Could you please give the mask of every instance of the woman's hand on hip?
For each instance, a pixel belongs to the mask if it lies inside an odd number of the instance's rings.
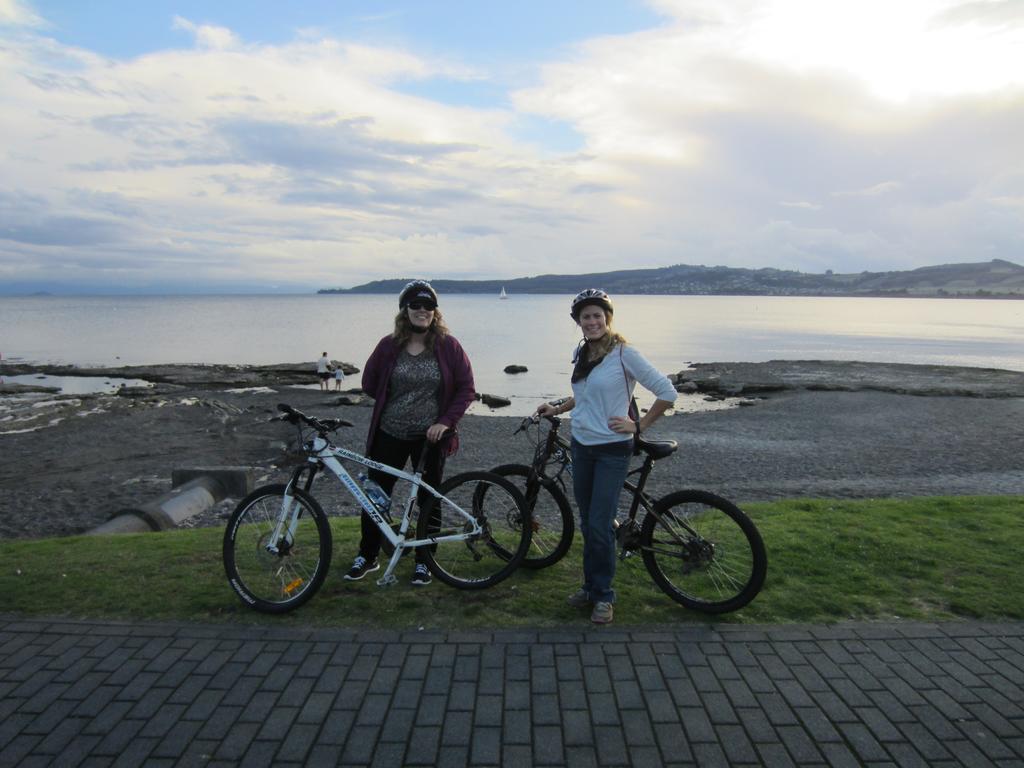
[[[445,424],[435,423],[427,429],[426,434],[428,441],[434,443],[438,442],[449,429]]]
[[[608,419],[608,425],[611,430],[617,433],[624,434],[635,434],[637,431],[637,424],[633,420],[626,417],[614,416]]]

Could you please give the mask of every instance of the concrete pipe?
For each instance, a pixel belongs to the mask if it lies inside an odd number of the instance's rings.
[[[172,491],[152,501],[137,507],[120,510],[111,519],[87,532],[93,534],[135,533],[166,530],[178,527],[182,522],[209,509],[228,496],[245,496],[253,487],[253,470],[245,468],[217,468],[176,470],[172,474]]]

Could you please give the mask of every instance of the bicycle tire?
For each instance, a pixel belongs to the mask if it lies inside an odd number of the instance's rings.
[[[763,541],[754,523],[737,507],[727,500],[705,491],[684,490],[672,493],[660,499],[644,518],[641,531],[641,550],[645,566],[656,584],[672,599],[688,608],[705,613],[718,614],[738,610],[753,600],[762,588],[767,573],[767,556]]]
[[[575,529],[572,507],[566,496],[556,482],[549,479],[530,483],[531,467],[521,464],[506,464],[494,468],[489,471],[511,480],[522,493],[531,516],[531,543],[521,567],[535,570],[549,567],[562,559],[571,547]]]
[[[326,516],[317,500],[301,489],[292,489],[293,501],[301,507],[295,531],[289,541],[282,537],[282,551],[276,555],[267,551],[266,543],[275,530],[283,503],[286,485],[269,485],[255,490],[237,505],[228,522],[223,541],[223,561],[229,583],[242,601],[257,611],[276,614],[294,610],[309,600],[322,585],[330,565],[332,550],[332,533]]]
[[[521,563],[530,544],[530,527],[521,523],[530,518],[522,494],[511,482],[498,475],[483,471],[474,471],[457,475],[444,482],[438,490],[446,498],[433,500],[420,512],[416,536],[421,539],[438,537],[465,532],[469,524],[455,505],[473,515],[485,530],[480,536],[470,539],[435,542],[422,548],[427,568],[443,582],[459,589],[482,589],[498,583],[512,574]]]

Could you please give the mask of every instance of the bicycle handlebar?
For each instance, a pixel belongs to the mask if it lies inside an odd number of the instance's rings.
[[[321,419],[307,415],[287,404],[279,403],[278,410],[284,415],[276,418],[294,424],[303,423],[314,429],[317,433],[323,436],[342,427],[351,427],[355,425],[351,422],[343,419]],[[406,438],[412,440],[427,439],[426,431],[409,434]],[[448,429],[437,442],[441,443],[454,437],[456,430]]]
[[[325,435],[342,427],[349,427],[354,426],[353,423],[343,419],[320,419],[313,417],[307,415],[287,404],[279,403],[278,410],[284,414],[283,419],[293,424],[304,423],[315,430],[319,435]]]
[[[553,427],[561,422],[559,417],[550,415],[540,416],[537,414],[533,414],[533,415],[525,417],[513,433],[513,436],[516,435],[525,430],[530,426],[538,424],[541,418],[546,419]]]

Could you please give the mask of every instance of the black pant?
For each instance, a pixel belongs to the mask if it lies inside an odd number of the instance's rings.
[[[378,429],[369,452],[369,458],[397,469],[403,469],[410,458],[414,469],[425,446],[427,451],[423,468],[423,480],[436,489],[441,483],[445,458],[438,443],[429,443],[426,439],[404,440],[396,438]],[[376,559],[380,550],[383,537],[377,525],[364,511],[361,515],[361,538],[359,553],[369,561]],[[390,496],[399,478],[373,469],[368,472],[370,478],[379,484]],[[428,506],[431,511],[436,510],[433,496],[421,490],[418,496],[421,515]],[[416,549],[416,563],[424,562],[421,553]],[[405,497],[393,501],[393,509],[398,513],[394,503],[403,504]]]

